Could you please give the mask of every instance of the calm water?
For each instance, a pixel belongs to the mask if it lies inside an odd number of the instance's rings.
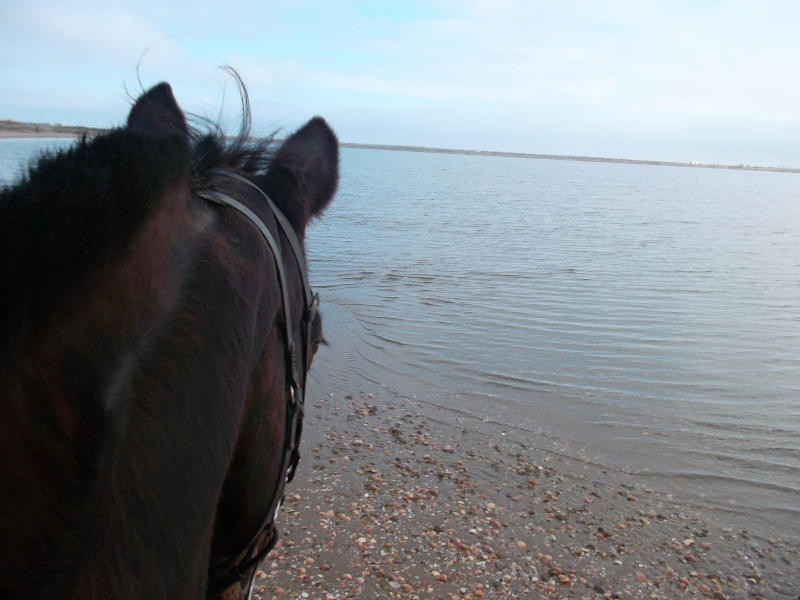
[[[323,295],[326,329],[339,359],[356,376],[479,419],[508,425],[508,431],[535,444],[547,439],[574,456],[612,468],[635,471],[653,487],[760,522],[766,518],[792,536],[800,535],[800,175],[344,149],[340,193],[324,219],[313,225],[307,237],[313,286]],[[0,181],[10,178],[9,167],[27,159],[38,140],[0,140]]]
[[[0,138],[0,186],[12,183],[18,176],[22,174],[33,159],[46,149],[55,149],[68,146],[74,143],[74,139],[70,138]]]
[[[696,502],[761,520],[766,514],[784,530],[800,531],[800,176],[791,174],[675,168],[345,149],[339,198],[309,234],[312,277],[327,303],[326,327],[339,320],[354,339],[348,346],[354,367],[392,389],[507,425],[534,443],[543,436],[566,443],[568,453],[604,465],[641,471],[648,484]]]

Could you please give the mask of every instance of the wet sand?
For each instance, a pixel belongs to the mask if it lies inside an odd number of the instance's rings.
[[[673,497],[645,487],[635,476],[600,467],[556,451],[537,448],[536,440],[516,440],[499,425],[458,417],[458,413],[396,394],[362,377],[346,373],[353,365],[337,364],[334,352],[326,348],[313,380],[304,432],[303,457],[296,480],[290,484],[280,524],[282,539],[260,569],[255,589],[257,598],[717,598],[797,598],[800,593],[800,550],[795,542],[759,538],[740,518],[682,505]]]

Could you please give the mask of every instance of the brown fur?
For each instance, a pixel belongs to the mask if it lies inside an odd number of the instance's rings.
[[[18,262],[0,271],[5,280],[0,319],[0,391],[4,416],[0,426],[0,597],[123,598],[204,598],[210,559],[241,549],[260,524],[278,481],[284,442],[286,383],[282,307],[272,255],[253,226],[234,211],[213,205],[193,194],[197,185],[216,185],[212,175],[198,166],[197,148],[204,144],[226,157],[222,141],[207,137],[195,142],[167,84],[161,84],[137,101],[126,128],[40,163],[26,179],[0,196],[0,243]],[[284,209],[301,236],[309,219],[322,211],[335,192],[338,164],[336,138],[319,118],[290,138],[269,162],[267,172],[249,174]],[[258,193],[240,185],[237,197],[263,218],[284,246],[284,263],[290,285],[295,341],[302,347],[299,324],[303,303],[297,264]]]

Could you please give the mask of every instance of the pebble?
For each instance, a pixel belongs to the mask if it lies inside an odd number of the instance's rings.
[[[681,586],[686,592],[725,600],[725,592],[747,586],[726,570],[725,554],[733,537],[698,520],[692,512],[648,488],[637,499],[626,485],[621,490],[555,471],[562,463],[528,448],[523,456],[510,428],[507,437],[489,441],[464,429],[464,435],[442,439],[438,429],[400,400],[393,415],[355,400],[337,417],[334,406],[326,407],[322,443],[307,454],[315,458],[287,497],[287,517],[281,525],[283,538],[262,565],[257,598],[281,597],[331,599],[389,597],[485,598],[584,597],[630,598],[667,597]],[[754,582],[771,581],[760,563],[742,572]],[[742,554],[769,556],[771,551],[742,546]],[[350,465],[349,472],[327,461],[334,456]],[[701,538],[720,539],[714,546]]]

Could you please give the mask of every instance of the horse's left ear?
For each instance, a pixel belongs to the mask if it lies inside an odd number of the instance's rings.
[[[132,131],[160,136],[179,136],[188,139],[189,135],[187,123],[183,112],[178,105],[169,83],[160,83],[141,96],[134,105],[128,117],[127,126]]]
[[[276,154],[264,179],[265,187],[287,216],[299,235],[303,235],[305,227],[312,217],[320,214],[332,200],[338,184],[339,168],[339,147],[337,137],[323,118],[315,117],[286,140]]]

